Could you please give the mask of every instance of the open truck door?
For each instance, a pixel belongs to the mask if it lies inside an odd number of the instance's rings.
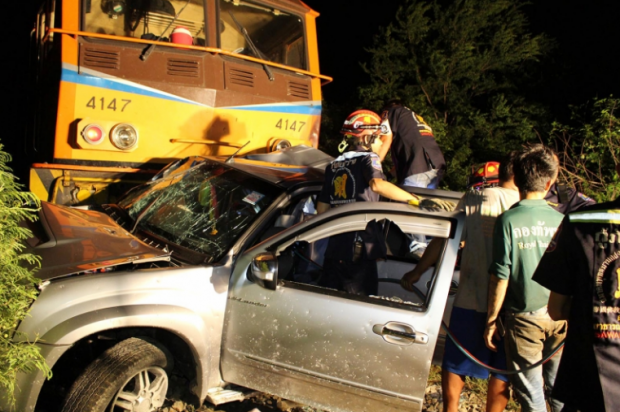
[[[452,278],[463,222],[463,215],[458,213],[428,213],[406,205],[391,203],[358,203],[337,208],[287,230],[247,251],[238,258],[231,281],[226,312],[222,350],[222,372],[224,380],[319,408],[335,411],[384,411],[421,410],[428,375]],[[321,270],[322,249],[330,236],[350,231],[363,231],[372,219],[384,226],[395,225],[404,233],[445,239],[441,260],[431,270],[432,280],[425,295],[409,294],[406,299],[389,296],[361,296],[319,286],[321,276],[331,275]],[[399,280],[406,271],[413,269],[415,263],[389,253],[388,258],[381,263],[391,279]]]

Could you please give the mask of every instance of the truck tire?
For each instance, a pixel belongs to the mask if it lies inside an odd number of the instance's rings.
[[[102,355],[89,365],[72,386],[61,408],[61,412],[115,412],[126,411],[153,412],[163,405],[168,387],[168,376],[164,369],[167,365],[167,359],[163,351],[152,344],[138,338],[130,338],[120,342],[106,351]]]

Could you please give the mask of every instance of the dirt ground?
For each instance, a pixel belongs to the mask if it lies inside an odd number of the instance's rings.
[[[172,394],[172,397],[161,410],[161,412],[326,412],[295,403],[272,396],[263,394],[257,394],[242,402],[233,402],[217,406],[211,405],[207,403],[197,408],[183,400],[187,395],[180,394]],[[459,405],[459,412],[477,412],[485,410],[486,394],[486,381],[468,378]],[[441,387],[441,371],[439,367],[433,366],[430,372],[426,390],[423,411],[430,412],[438,412],[442,410],[443,402]],[[511,412],[519,410],[519,405],[511,400],[505,410]]]

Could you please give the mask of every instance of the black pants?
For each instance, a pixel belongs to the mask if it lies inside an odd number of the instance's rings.
[[[378,277],[376,261],[362,261],[355,263],[348,261],[326,258],[324,264],[323,286],[329,287],[345,291],[352,294],[363,295],[378,295]]]

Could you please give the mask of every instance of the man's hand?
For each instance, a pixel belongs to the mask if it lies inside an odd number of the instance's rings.
[[[500,340],[500,336],[495,321],[486,326],[483,336],[484,341],[487,347],[492,351],[497,352],[497,347],[493,341],[493,338]]]
[[[413,287],[412,285],[418,281],[420,280],[421,274],[416,274],[414,269],[404,274],[400,282],[401,286],[406,290],[412,292],[414,292]]]
[[[449,201],[436,198],[430,199],[422,199],[419,203],[419,207],[426,210],[433,211],[453,211],[456,207],[455,203]]]

